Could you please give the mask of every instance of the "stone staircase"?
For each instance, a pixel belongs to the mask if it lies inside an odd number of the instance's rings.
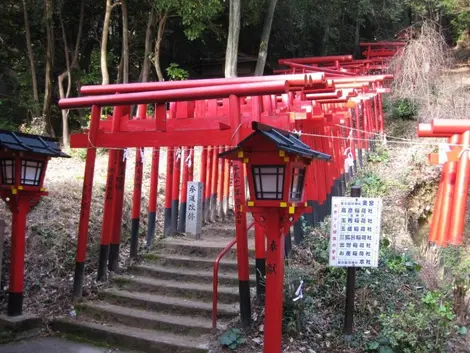
[[[154,353],[207,353],[213,336],[212,329],[212,264],[219,252],[228,244],[235,234],[233,227],[221,224],[212,224],[209,235],[203,235],[202,240],[195,240],[185,237],[169,238],[156,243],[156,250],[145,255],[143,263],[131,265],[125,275],[114,275],[110,280],[111,285],[100,294],[100,300],[93,302],[85,302],[77,305],[77,318],[58,318],[53,325],[53,329],[75,336],[80,336],[92,341],[134,351]],[[220,263],[218,299],[218,330],[225,328],[231,320],[237,319],[239,314],[236,249],[232,249]],[[255,275],[253,243],[250,239],[250,276],[254,282]]]

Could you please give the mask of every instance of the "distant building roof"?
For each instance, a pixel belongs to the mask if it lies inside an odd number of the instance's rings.
[[[64,157],[69,158],[69,156],[61,151],[55,139],[48,137],[4,130],[0,130],[0,148],[6,148],[14,151],[35,153],[52,157]]]
[[[332,156],[312,149],[306,144],[301,141],[298,135],[263,124],[256,122],[252,122],[252,127],[255,131],[238,144],[237,148],[219,154],[220,157],[228,156],[243,149],[243,146],[255,137],[261,135],[275,143],[278,149],[290,153],[292,153],[304,158],[315,159],[330,160]]]

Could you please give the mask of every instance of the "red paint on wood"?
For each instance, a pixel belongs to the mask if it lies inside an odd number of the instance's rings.
[[[90,129],[88,134],[87,151],[85,166],[85,171],[83,185],[81,205],[81,210],[79,222],[79,227],[77,243],[77,247],[76,262],[83,263],[86,257],[86,251],[88,239],[88,234],[90,214],[92,191],[93,185],[94,171],[96,156],[96,140],[99,127],[101,111],[99,106],[94,105],[92,108],[90,125]]]

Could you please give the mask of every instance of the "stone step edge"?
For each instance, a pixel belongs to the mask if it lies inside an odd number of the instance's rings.
[[[194,282],[182,282],[170,280],[165,280],[155,279],[150,277],[130,275],[115,275],[112,280],[121,283],[138,283],[143,285],[156,286],[160,286],[168,288],[172,288],[186,290],[197,290],[203,292],[213,292],[213,288],[212,284],[202,284]],[[239,288],[235,286],[227,286],[219,283],[218,293],[221,293],[231,295],[231,294],[238,295],[239,293]]]
[[[117,315],[126,316],[135,319],[144,319],[150,321],[161,322],[166,324],[197,329],[204,329],[202,330],[212,329],[212,320],[209,319],[202,316],[190,316],[178,314],[170,314],[162,312],[139,309],[131,307],[124,307],[119,305],[102,302],[90,302],[79,305],[84,311],[84,316],[87,316],[86,310],[93,310],[113,315]],[[221,326],[225,326],[226,323],[222,320],[218,320]]]
[[[213,264],[216,259],[194,256],[184,256],[172,254],[162,254],[153,251],[143,255],[144,260],[149,262],[153,262],[160,259],[167,260],[179,261],[177,260],[186,261],[192,261],[205,263],[209,263]],[[233,265],[237,266],[238,264],[236,260],[224,258],[220,262],[220,264],[229,265]],[[255,264],[254,258],[249,258],[249,266],[254,266]]]
[[[179,274],[187,276],[200,277],[209,277],[213,278],[213,270],[211,269],[190,270],[184,269],[184,271],[181,271],[181,267],[170,266],[166,266],[154,264],[141,263],[143,264],[139,264],[131,265],[129,268],[130,271],[139,271],[137,270],[149,271],[157,273],[161,272],[168,274]],[[219,279],[225,279],[238,280],[238,273],[233,271],[231,272],[224,271],[221,274],[219,269]]]
[[[177,300],[173,297],[152,294],[146,293],[139,293],[123,290],[112,288],[108,288],[110,289],[106,289],[101,293],[107,294],[124,299],[131,299],[150,302],[163,304],[166,305],[176,305],[190,310],[194,308],[199,309],[208,310],[212,310],[212,303],[193,299]],[[218,303],[218,311],[224,311],[226,315],[231,315],[235,316],[239,315],[238,306],[235,310],[233,304]]]
[[[134,330],[129,330],[129,327],[122,325],[102,325],[86,321],[80,321],[61,317],[55,319],[52,324],[53,330],[76,336],[95,337],[102,337],[106,342],[110,337],[113,345],[118,344],[120,348],[136,349],[135,344],[136,339],[143,342],[142,346],[150,345],[167,346],[171,346],[189,352],[188,347],[192,347],[191,352],[203,353],[207,353],[209,348],[209,344],[200,340],[196,339],[192,336],[177,335],[155,330],[148,330],[144,329]],[[90,341],[99,342],[96,338],[91,338]],[[146,352],[154,352],[156,349],[153,349]],[[137,347],[138,350],[144,350],[140,347]]]

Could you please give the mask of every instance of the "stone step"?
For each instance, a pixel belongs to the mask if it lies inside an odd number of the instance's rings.
[[[102,298],[109,303],[130,307],[167,313],[194,316],[202,316],[206,318],[211,318],[212,314],[212,303],[180,298],[144,293],[139,293],[111,288],[104,290],[101,294]],[[239,303],[229,304],[218,303],[217,317],[220,319],[230,319],[239,315]]]
[[[167,241],[162,241],[155,244],[153,249],[158,253],[171,254],[176,254],[184,256],[201,257],[208,258],[213,262],[220,252],[224,249],[228,242],[220,243],[221,242],[199,241],[169,240]],[[236,260],[237,251],[235,246],[226,253],[224,258],[229,259]],[[248,249],[249,257],[255,258],[255,249]]]
[[[144,265],[133,265],[128,268],[128,272],[132,275],[150,277],[155,279],[168,280],[175,280],[183,282],[192,282],[209,284],[213,284],[213,271],[209,269],[206,270],[202,269],[195,269],[195,270],[179,267],[179,268],[156,265]],[[238,286],[238,274],[235,272],[229,272],[225,273],[219,270],[219,285]]]
[[[186,268],[212,271],[215,258],[211,259],[171,254],[163,254],[149,253],[144,255],[145,262],[152,264],[156,264],[178,268]],[[237,272],[238,268],[237,261],[232,259],[227,259],[225,258],[220,261],[219,268],[220,273],[229,272]],[[254,261],[250,261],[250,274],[255,275],[255,268]]]
[[[168,314],[116,305],[103,302],[96,302],[94,303],[88,303],[80,305],[80,316],[84,315],[98,321],[113,324],[120,324],[136,328],[140,328],[152,330],[167,331],[174,333],[196,336],[203,334],[210,334],[212,329],[212,322],[209,318],[199,317],[184,316],[172,314]],[[222,327],[226,326],[219,322]]]
[[[92,341],[109,344],[116,347],[150,353],[208,353],[209,349],[208,340],[191,336],[179,335],[155,330],[141,329],[133,329],[127,326],[117,324],[109,325],[105,325],[84,321],[78,319],[58,318],[53,323],[53,329],[67,334],[82,337]]]
[[[213,289],[212,284],[204,284],[184,282],[169,280],[159,280],[148,277],[126,276],[118,276],[113,277],[112,282],[116,283],[121,289],[129,290],[139,292],[144,292],[153,294],[166,295],[174,297],[182,297],[190,299],[196,299],[201,301],[212,302],[212,297]],[[235,287],[219,286],[218,291],[218,302],[228,304],[238,302],[239,298],[239,288]]]

